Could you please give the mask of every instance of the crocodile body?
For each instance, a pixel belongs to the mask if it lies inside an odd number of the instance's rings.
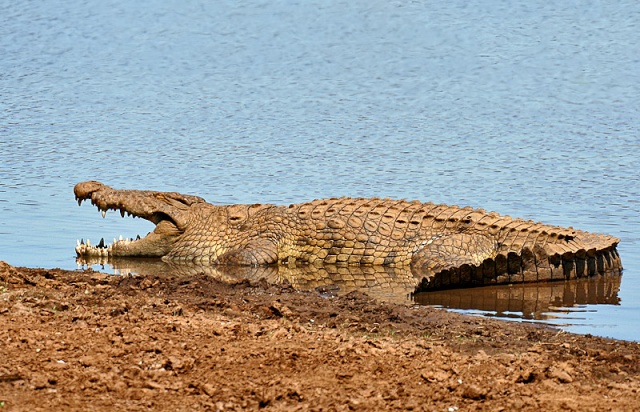
[[[252,265],[291,264],[379,265],[411,268],[427,274],[428,278],[438,278],[443,285],[458,285],[550,280],[619,272],[621,267],[616,248],[619,238],[517,219],[478,209],[387,199],[335,198],[285,206],[255,204],[223,206],[209,204],[199,197],[183,195],[179,193],[113,189],[98,182],[91,181],[77,184],[74,189],[78,202],[88,199],[102,211],[115,210],[149,220],[156,224],[155,230],[140,240],[121,240],[109,245],[94,246],[79,244],[76,249],[78,256],[153,256],[176,262],[189,262],[204,265]]]

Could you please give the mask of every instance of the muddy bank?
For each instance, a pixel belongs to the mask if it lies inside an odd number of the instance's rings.
[[[634,410],[640,395],[640,344],[564,333],[550,328],[454,314],[438,309],[381,302],[356,291],[341,297],[328,297],[282,285],[275,286],[263,280],[223,283],[201,273],[174,277],[162,275],[110,276],[102,273],[18,268],[0,263],[0,410],[157,410],[421,410],[432,411],[479,410],[578,410],[583,411]]]

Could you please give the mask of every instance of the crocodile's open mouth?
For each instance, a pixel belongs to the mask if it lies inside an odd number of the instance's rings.
[[[92,181],[78,184],[74,189],[75,195],[79,205],[84,201],[88,200],[101,211],[103,218],[109,210],[119,212],[121,216],[137,217],[150,221],[156,225],[155,229],[144,237],[139,236],[134,239],[114,239],[113,243],[107,244],[102,238],[97,245],[93,245],[88,241],[78,241],[75,249],[78,256],[125,256],[158,257],[166,255],[183,232],[186,224],[185,213],[193,203],[202,202],[201,198],[173,193],[130,190],[115,190],[98,182]]]
[[[155,229],[143,237],[137,234],[136,238],[125,238],[113,239],[112,243],[106,243],[103,237],[98,244],[92,245],[90,240],[84,241],[84,239],[77,241],[75,250],[78,256],[131,256],[160,257],[166,255],[170,250],[178,236],[183,233],[170,216],[160,213],[156,213],[149,217],[141,216],[135,214],[122,208],[112,207],[103,209],[98,206],[104,218],[108,210],[120,211],[121,217],[139,217],[150,221],[156,225]],[[81,204],[83,199],[78,199],[78,203]]]

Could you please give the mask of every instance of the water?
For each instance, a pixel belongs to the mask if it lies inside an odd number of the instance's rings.
[[[71,187],[80,180],[97,179],[115,187],[179,191],[199,195],[214,203],[288,203],[332,196],[385,196],[481,207],[502,213],[621,237],[619,250],[625,269],[615,304],[574,303],[560,322],[566,330],[640,341],[640,262],[638,257],[640,201],[640,109],[640,5],[633,1],[574,3],[476,1],[435,4],[405,1],[212,2],[200,1],[73,1],[0,2],[0,258],[18,266],[76,268],[73,249],[77,238],[143,234],[151,229],[150,223],[109,215],[103,220],[94,208],[75,205]]]

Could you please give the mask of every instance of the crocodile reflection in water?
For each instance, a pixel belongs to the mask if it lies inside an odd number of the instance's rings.
[[[449,309],[494,312],[496,317],[521,318],[535,320],[546,320],[559,317],[549,312],[557,313],[567,313],[573,311],[567,308],[589,304],[602,304],[617,305],[621,302],[618,294],[621,283],[621,276],[597,276],[597,277],[573,279],[564,281],[540,283],[524,283],[513,285],[488,286],[480,288],[454,289],[422,293],[418,293],[413,296],[415,302],[424,305],[437,306]]]
[[[555,308],[586,304],[619,304],[620,275],[599,276],[562,281],[527,284],[514,284],[507,286],[489,286],[467,289],[453,289],[420,293],[416,293],[424,284],[424,276],[408,269],[379,266],[342,266],[332,265],[296,267],[280,266],[215,266],[188,264],[177,264],[156,259],[108,258],[93,257],[77,259],[79,266],[103,265],[107,264],[113,268],[116,274],[143,274],[165,276],[179,276],[205,274],[221,281],[233,283],[246,279],[255,280],[263,279],[270,283],[281,283],[287,281],[295,288],[301,290],[315,290],[324,296],[341,295],[357,290],[365,293],[375,299],[394,303],[432,305],[453,309],[476,310],[496,312],[497,316],[514,316],[513,313],[522,313],[522,317],[528,319],[543,319],[548,317],[545,313]]]
[[[77,257],[78,266],[109,265],[114,269],[115,274],[144,274],[165,276],[169,275],[178,276],[205,274],[223,282],[236,283],[244,279],[257,280],[263,279],[270,283],[279,284],[287,281],[297,290],[315,290],[323,294],[330,295],[344,294],[356,290],[361,290],[375,299],[400,303],[407,303],[411,301],[411,295],[419,285],[421,279],[407,268],[397,268],[385,266],[349,266],[327,265],[317,266],[311,265],[299,267],[279,265],[265,266],[215,266],[186,263],[178,263],[149,258]]]

